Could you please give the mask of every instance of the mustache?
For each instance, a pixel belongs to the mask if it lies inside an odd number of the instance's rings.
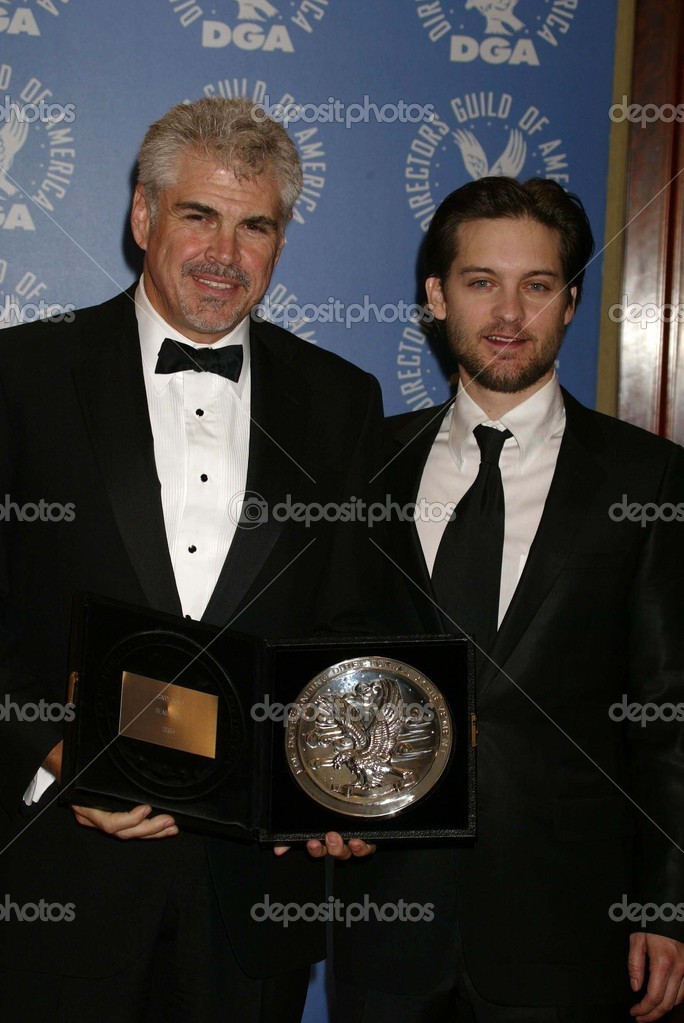
[[[183,265],[182,272],[183,276],[197,275],[201,276],[203,275],[217,277],[231,281],[235,281],[247,289],[251,286],[251,277],[242,268],[231,265],[225,266],[221,264],[214,264],[190,262]]]
[[[512,335],[511,340],[518,340],[523,341],[536,340],[536,335],[529,331],[525,330],[521,324],[504,324],[500,322],[490,326],[481,332],[481,336],[498,335]]]

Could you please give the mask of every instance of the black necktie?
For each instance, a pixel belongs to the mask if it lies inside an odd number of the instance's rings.
[[[243,348],[239,345],[231,345],[216,349],[210,348],[197,349],[166,337],[159,352],[155,373],[166,374],[189,370],[214,373],[234,381],[238,381],[243,361]]]
[[[513,435],[507,430],[501,431],[480,424],[474,432],[482,456],[476,480],[458,504],[445,530],[438,549],[432,575],[432,581],[439,606],[445,614],[445,626],[452,632],[457,628],[474,635],[477,646],[489,652],[497,632],[505,515],[504,494],[498,462],[505,439]]]

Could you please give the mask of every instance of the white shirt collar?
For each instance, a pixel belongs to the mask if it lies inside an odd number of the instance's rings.
[[[157,392],[162,392],[169,384],[174,374],[156,374],[155,369],[159,352],[164,339],[168,337],[174,338],[197,349],[220,348],[230,344],[240,344],[243,348],[243,367],[237,382],[226,380],[235,390],[238,396],[241,396],[247,374],[250,354],[249,337],[250,317],[246,317],[230,332],[211,345],[203,345],[195,343],[167,323],[153,307],[146,293],[144,285],[144,275],[141,275],[135,294],[135,304],[143,363]]]
[[[519,471],[523,471],[536,456],[551,436],[564,425],[565,409],[558,379],[554,371],[552,378],[538,391],[497,420],[491,420],[471,397],[460,381],[455,400],[443,421],[440,433],[449,432],[448,446],[458,468],[462,468],[464,456],[464,446],[470,439],[476,426],[481,424],[510,430],[519,450]]]

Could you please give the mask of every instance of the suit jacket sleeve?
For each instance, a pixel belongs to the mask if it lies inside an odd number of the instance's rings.
[[[7,608],[12,596],[9,574],[9,553],[13,532],[19,525],[13,503],[21,507],[20,502],[15,500],[16,492],[9,452],[11,429],[4,393],[0,385],[0,498],[5,502],[0,514],[0,698],[3,702],[0,708],[0,768],[2,783],[0,790],[5,808],[12,817],[21,806],[21,797],[47,754],[62,739],[59,726],[38,716],[32,721],[21,719],[29,704],[40,707],[45,694],[39,683],[22,663],[6,623]],[[36,642],[40,643],[40,636],[36,636]],[[23,528],[31,528],[27,522]]]
[[[632,794],[636,807],[637,831],[635,900],[643,907],[651,903],[660,908],[659,918],[645,928],[684,941],[684,721],[684,449],[673,446],[655,502],[634,509],[647,533],[630,600],[629,699],[628,724]]]

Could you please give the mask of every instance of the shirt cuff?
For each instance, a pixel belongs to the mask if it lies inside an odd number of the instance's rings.
[[[52,783],[56,781],[56,776],[44,767],[40,767],[34,777],[31,781],[23,797],[24,803],[30,805],[39,801],[42,796]]]

